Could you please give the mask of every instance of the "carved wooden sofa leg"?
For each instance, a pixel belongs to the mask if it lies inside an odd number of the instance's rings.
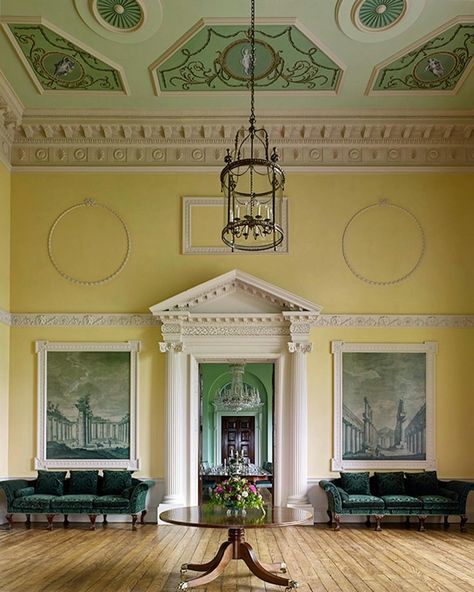
[[[410,527],[410,516],[408,516],[410,515],[406,516],[405,522],[405,526],[408,530]]]
[[[96,528],[96,521],[97,515],[93,514],[89,514],[90,524],[90,525],[89,529],[94,531]]]
[[[446,515],[444,517],[444,527],[445,529],[449,528],[450,524],[449,526],[449,517],[450,516]]]
[[[382,531],[381,522],[384,516],[382,515],[375,515],[376,524],[375,531]]]
[[[13,529],[13,515],[11,512],[10,514],[6,514],[6,516],[5,516],[8,523],[8,525],[7,529],[9,530]]]
[[[102,523],[104,527],[108,525],[107,514],[103,514],[103,521]]]
[[[136,525],[138,517],[138,515],[136,514],[132,514],[132,530],[135,531],[136,529]]]
[[[335,531],[339,531],[340,529],[340,524],[341,520],[340,515],[336,514],[334,514],[334,526],[333,530]]]
[[[371,525],[370,515],[367,515],[366,518],[365,525],[368,527],[372,526]]]
[[[328,516],[328,520],[327,525],[330,527],[332,527],[333,521],[333,515],[332,511],[328,509],[327,512],[326,510]]]
[[[53,522],[55,515],[56,514],[47,514],[46,516],[48,523],[46,529],[52,531],[53,529]]]
[[[425,523],[427,516],[428,515],[420,515],[418,516],[419,520],[419,526],[418,530],[421,532],[426,530],[425,527]]]
[[[70,524],[69,520],[68,519],[68,514],[64,514],[64,518],[63,525],[64,528],[68,528]]]
[[[467,515],[464,515],[464,514],[460,516],[461,521],[460,522],[460,528],[461,532],[466,532],[466,528],[465,528],[467,521]]]
[[[145,521],[144,520],[147,513],[147,510],[143,510],[141,513],[140,520],[140,522],[143,526],[145,523]]]
[[[31,516],[30,514],[26,514],[25,528],[30,529],[31,527]]]

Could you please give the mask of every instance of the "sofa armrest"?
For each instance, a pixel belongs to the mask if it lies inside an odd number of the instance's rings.
[[[35,488],[31,486],[27,487],[21,488],[15,490],[14,495],[15,498],[25,497],[29,496],[34,495],[35,491]]]
[[[444,481],[438,481],[440,488],[453,492],[458,495],[457,500],[459,504],[461,513],[465,513],[465,509],[468,496],[470,492],[474,490],[474,483],[462,481],[453,480],[448,482]]]
[[[14,480],[0,481],[0,488],[4,491],[7,501],[8,508],[9,510],[15,498],[15,494],[18,490],[34,486],[35,480],[30,480],[16,479]]]
[[[155,485],[155,482],[151,480],[145,480],[141,481],[133,487],[129,497],[131,513],[136,513],[145,509],[146,500],[147,494],[149,489]]]
[[[341,489],[335,485],[332,481],[328,480],[321,480],[318,485],[326,492],[328,499],[328,509],[333,512],[338,513],[342,511],[342,502]]]

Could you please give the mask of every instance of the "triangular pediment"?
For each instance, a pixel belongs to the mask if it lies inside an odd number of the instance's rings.
[[[149,308],[155,316],[160,316],[166,313],[173,313],[184,312],[200,314],[242,314],[246,315],[257,314],[280,314],[284,312],[318,315],[321,310],[320,306],[283,289],[242,271],[236,269],[200,284],[155,305]]]

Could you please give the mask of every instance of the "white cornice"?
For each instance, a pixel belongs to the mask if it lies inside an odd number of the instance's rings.
[[[84,167],[95,169],[144,170],[148,168],[174,170],[186,168],[198,170],[222,165],[226,151],[233,143],[236,132],[243,126],[244,120],[240,115],[221,114],[205,115],[190,114],[154,116],[150,114],[104,117],[95,112],[57,116],[41,116],[28,112],[15,132],[11,162],[15,169],[79,170]],[[279,115],[267,114],[258,121],[266,128],[273,142],[279,149],[282,164],[289,168],[313,170],[351,168],[355,170],[393,168],[401,167],[411,170],[440,168],[466,170],[472,170],[474,166],[474,116],[470,113],[442,115],[424,114],[368,115],[364,112],[347,115],[295,114]]]
[[[153,314],[108,313],[8,313],[0,310],[0,323],[15,327],[65,327],[69,328],[84,327],[158,327],[162,324]],[[439,315],[421,314],[417,315],[365,314],[319,314],[312,324],[317,328],[325,328],[329,327],[340,328],[435,328],[439,329],[450,328],[474,328],[474,315]],[[212,321],[215,326],[219,326],[229,322],[229,316],[212,315],[212,319],[202,314],[203,320]],[[232,321],[243,326],[247,323],[242,315]],[[279,324],[276,320],[268,323],[268,327],[278,328]],[[284,329],[281,323],[280,330]]]

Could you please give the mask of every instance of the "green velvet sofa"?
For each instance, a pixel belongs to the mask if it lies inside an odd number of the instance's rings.
[[[431,515],[444,516],[444,525],[448,527],[448,516],[453,515],[460,515],[460,531],[464,531],[467,520],[466,513],[466,503],[469,492],[474,489],[474,483],[458,481],[440,481],[435,471],[428,471],[420,473],[379,472],[370,477],[368,472],[360,472],[356,473],[340,472],[340,478],[320,481],[319,485],[327,493],[329,524],[339,531],[342,515],[363,515],[367,516],[366,525],[370,525],[371,516],[375,516],[376,530],[381,530],[381,523],[383,518],[390,515],[405,516],[409,526],[410,516],[416,516],[419,521],[419,531],[425,530],[425,519]]]
[[[19,513],[26,514],[26,526],[31,527],[31,514],[45,514],[48,522],[47,529],[52,530],[54,517],[63,514],[65,528],[69,525],[68,515],[73,514],[88,514],[90,521],[90,528],[94,531],[97,515],[103,515],[103,524],[107,525],[107,514],[126,514],[132,517],[132,529],[135,530],[139,512],[141,515],[140,520],[143,525],[146,512],[146,498],[149,489],[154,485],[154,481],[134,479],[129,471],[117,470],[104,470],[101,476],[97,470],[70,471],[70,476],[66,477],[67,471],[39,471],[36,479],[31,480],[17,479],[0,482],[0,488],[4,491],[7,502],[7,522],[12,529],[13,515]]]

